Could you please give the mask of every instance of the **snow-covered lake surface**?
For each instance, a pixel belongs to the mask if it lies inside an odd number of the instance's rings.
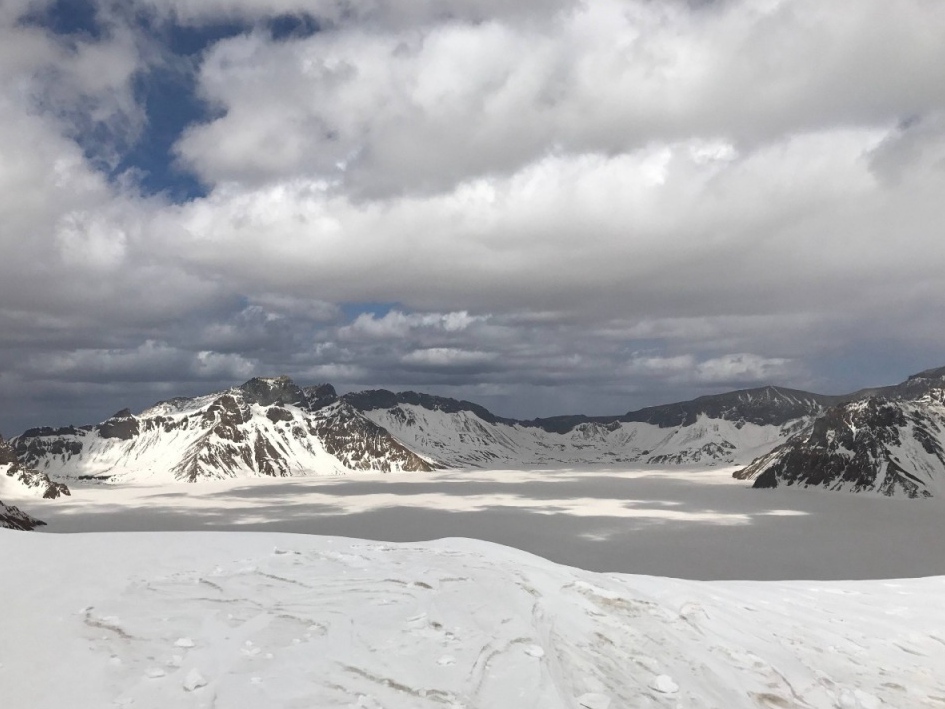
[[[449,472],[148,486],[81,484],[59,501],[16,496],[16,488],[5,484],[4,495],[50,523],[42,534],[0,530],[0,705],[36,709],[123,707],[252,708],[269,707],[621,709],[625,707],[879,709],[945,706],[945,506],[936,500],[915,501],[805,490],[754,491],[730,477],[731,469],[709,470],[597,470]]]
[[[356,475],[336,478],[260,479],[169,485],[73,485],[72,497],[51,501],[11,497],[6,502],[19,505],[49,523],[47,532],[201,530],[250,530],[343,536],[394,542],[410,542],[452,537],[478,538],[522,549],[560,563],[596,571],[635,573],[694,579],[838,579],[891,578],[945,575],[945,504],[940,500],[909,500],[809,490],[753,490],[731,477],[732,468],[692,470],[673,469],[469,471]]]

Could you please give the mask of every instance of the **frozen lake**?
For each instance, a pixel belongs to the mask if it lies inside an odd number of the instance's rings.
[[[730,477],[732,469],[687,470],[671,469],[517,470],[355,475],[335,478],[254,479],[154,487],[76,484],[71,498],[53,501],[9,499],[48,522],[49,533],[184,530],[254,530],[340,536],[395,542],[412,542],[451,537],[469,537],[516,547],[560,563],[592,570],[699,579],[858,579],[945,575],[945,505],[936,500],[907,500],[809,490],[754,490]]]

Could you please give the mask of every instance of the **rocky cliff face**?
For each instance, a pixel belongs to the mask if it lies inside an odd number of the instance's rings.
[[[755,488],[771,488],[788,485],[912,497],[924,497],[945,494],[945,368],[914,375],[901,385],[875,390],[867,398],[843,403],[829,409],[798,434],[735,474],[736,478],[754,480]]]

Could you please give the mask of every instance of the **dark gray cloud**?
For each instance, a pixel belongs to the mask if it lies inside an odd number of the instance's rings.
[[[332,381],[343,389],[377,386],[422,389],[479,400],[507,414],[603,413],[767,381],[831,391],[898,380],[914,369],[945,363],[941,226],[945,218],[945,5],[917,0],[828,4],[813,2],[662,3],[628,0],[592,2],[300,2],[296,0],[141,1],[134,6],[101,1],[99,15],[108,33],[66,41],[17,20],[37,4],[11,2],[0,8],[0,398],[0,430],[11,435],[29,424],[92,420],[163,397],[212,390],[257,374],[289,373],[304,382]],[[207,182],[208,196],[181,204],[141,195],[134,173],[112,181],[105,173],[123,147],[153,128],[133,82],[167,54],[130,21],[138,10],[196,27],[239,20],[247,31],[215,42],[193,59],[198,90],[217,112],[186,130],[174,148],[177,159]],[[258,23],[285,13],[306,13],[323,27],[319,33],[277,40]],[[109,136],[95,151],[96,125]]]

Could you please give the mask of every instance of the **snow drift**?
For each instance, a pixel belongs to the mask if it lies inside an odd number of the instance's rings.
[[[0,643],[0,684],[6,705],[36,709],[71,707],[341,707],[396,708],[452,707],[605,709],[623,707],[791,707],[868,709],[933,707],[945,699],[945,608],[941,603],[945,578],[863,582],[694,582],[580,571],[497,545],[461,539],[406,545],[289,535],[228,533],[29,535],[0,532],[5,574],[17,582],[0,585],[6,643]]]

